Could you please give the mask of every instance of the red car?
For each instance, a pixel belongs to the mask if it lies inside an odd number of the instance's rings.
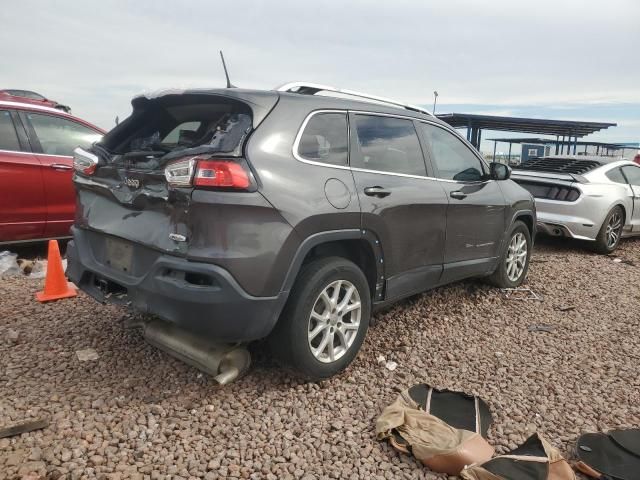
[[[73,149],[78,146],[86,147],[100,139],[105,132],[94,125],[54,108],[0,100],[0,243],[7,243],[68,237],[75,213],[75,191],[72,183],[73,167]]]
[[[71,113],[70,107],[49,99],[35,92],[26,90],[14,89],[4,89],[0,91],[0,100],[19,102],[55,108],[63,111],[67,113]]]

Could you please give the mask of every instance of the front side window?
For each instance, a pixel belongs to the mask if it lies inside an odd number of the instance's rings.
[[[632,166],[626,166],[621,168],[626,178],[630,184],[636,186],[640,186],[640,167]]]
[[[79,146],[83,148],[87,148],[92,144],[102,138],[102,135],[89,128],[72,121],[56,116],[32,113],[28,113],[28,117],[34,129],[42,148],[42,153],[53,155],[68,156],[72,156],[75,148]]]
[[[622,173],[620,168],[616,168],[606,172],[606,176],[612,181],[616,183],[624,184],[628,184],[625,178]]]
[[[479,181],[483,179],[484,172],[481,161],[477,158],[463,142],[453,134],[444,129],[428,124],[420,123],[421,127],[427,140],[430,144],[433,157],[433,161],[438,172],[438,177],[443,179],[468,182]]]
[[[298,155],[302,158],[307,160],[335,165],[346,166],[348,162],[348,134],[346,113],[319,113],[312,116],[306,125],[299,142],[298,147]]]
[[[0,150],[19,151],[21,150],[16,131],[9,111],[0,111]]]
[[[421,176],[426,176],[426,169],[422,152],[413,121],[391,117],[357,114],[355,118],[355,127],[357,134],[360,153],[351,161],[351,166],[364,169],[385,172]]]

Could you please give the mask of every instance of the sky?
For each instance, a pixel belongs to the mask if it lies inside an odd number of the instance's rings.
[[[140,93],[168,87],[224,87],[224,77],[217,51],[223,49],[233,83],[239,87],[269,89],[290,81],[304,80],[390,97],[432,108],[434,90],[439,91],[437,113],[458,112],[617,122],[619,126],[586,138],[601,141],[640,141],[640,0],[496,0],[485,2],[475,0],[313,1],[196,0],[179,2],[164,0],[117,1],[22,0],[19,9],[0,9],[0,88],[31,89],[72,107],[74,114],[106,129],[130,113],[130,98]],[[496,136],[493,132],[483,132],[484,139]],[[483,141],[483,151],[494,147]]]

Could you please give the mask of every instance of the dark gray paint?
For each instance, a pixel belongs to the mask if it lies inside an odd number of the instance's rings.
[[[344,99],[284,93],[215,90],[208,93],[248,99],[262,113],[260,126],[251,133],[244,150],[258,186],[255,192],[229,192],[186,189],[167,189],[160,172],[146,173],[103,167],[95,178],[76,177],[78,191],[77,229],[120,237],[159,254],[182,258],[195,269],[207,270],[209,264],[229,274],[234,298],[267,297],[277,300],[277,308],[283,305],[304,259],[314,248],[327,242],[362,241],[374,251],[375,301],[381,304],[460,278],[491,273],[495,268],[509,227],[519,215],[529,217],[529,223],[535,225],[534,203],[529,193],[510,181],[487,180],[475,183],[446,182],[435,179],[428,154],[424,156],[428,177],[418,178],[354,170],[300,161],[294,157],[292,147],[302,123],[311,112],[319,110],[361,111],[398,116],[434,123],[457,135],[455,131],[435,118],[417,112]],[[99,242],[89,242],[85,254],[78,250],[70,268],[82,288],[92,289],[82,278],[95,274],[116,281],[108,268],[98,268],[88,260]],[[132,192],[122,183],[125,176],[142,176],[143,188]],[[381,186],[392,193],[384,198],[365,195],[364,188]],[[214,322],[221,314],[213,304],[203,320]],[[187,242],[169,240],[169,233],[183,234]],[[462,200],[451,198],[451,191],[463,191],[467,196]],[[267,333],[273,324],[265,319],[269,325],[264,329],[252,329],[252,337],[258,331]],[[248,338],[238,329],[237,340]],[[140,267],[147,265],[140,256]],[[428,153],[422,137],[422,149]],[[176,319],[184,316],[173,312]]]

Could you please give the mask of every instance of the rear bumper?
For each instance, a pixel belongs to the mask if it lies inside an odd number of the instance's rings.
[[[139,312],[150,313],[189,330],[226,342],[241,342],[255,340],[267,336],[275,324],[286,299],[284,294],[274,297],[254,297],[245,292],[228,271],[216,265],[192,261],[179,257],[160,253],[137,244],[133,244],[133,263],[130,274],[107,265],[93,253],[102,251],[99,244],[107,235],[73,227],[74,240],[68,244],[67,251],[68,265],[66,274],[79,288],[100,302],[128,306]]]
[[[603,208],[599,205],[593,205],[594,201],[586,201],[582,198],[576,202],[563,202],[548,200],[536,199],[537,217],[538,229],[540,233],[556,236],[562,236],[584,240],[595,240],[603,220],[601,217]]]

